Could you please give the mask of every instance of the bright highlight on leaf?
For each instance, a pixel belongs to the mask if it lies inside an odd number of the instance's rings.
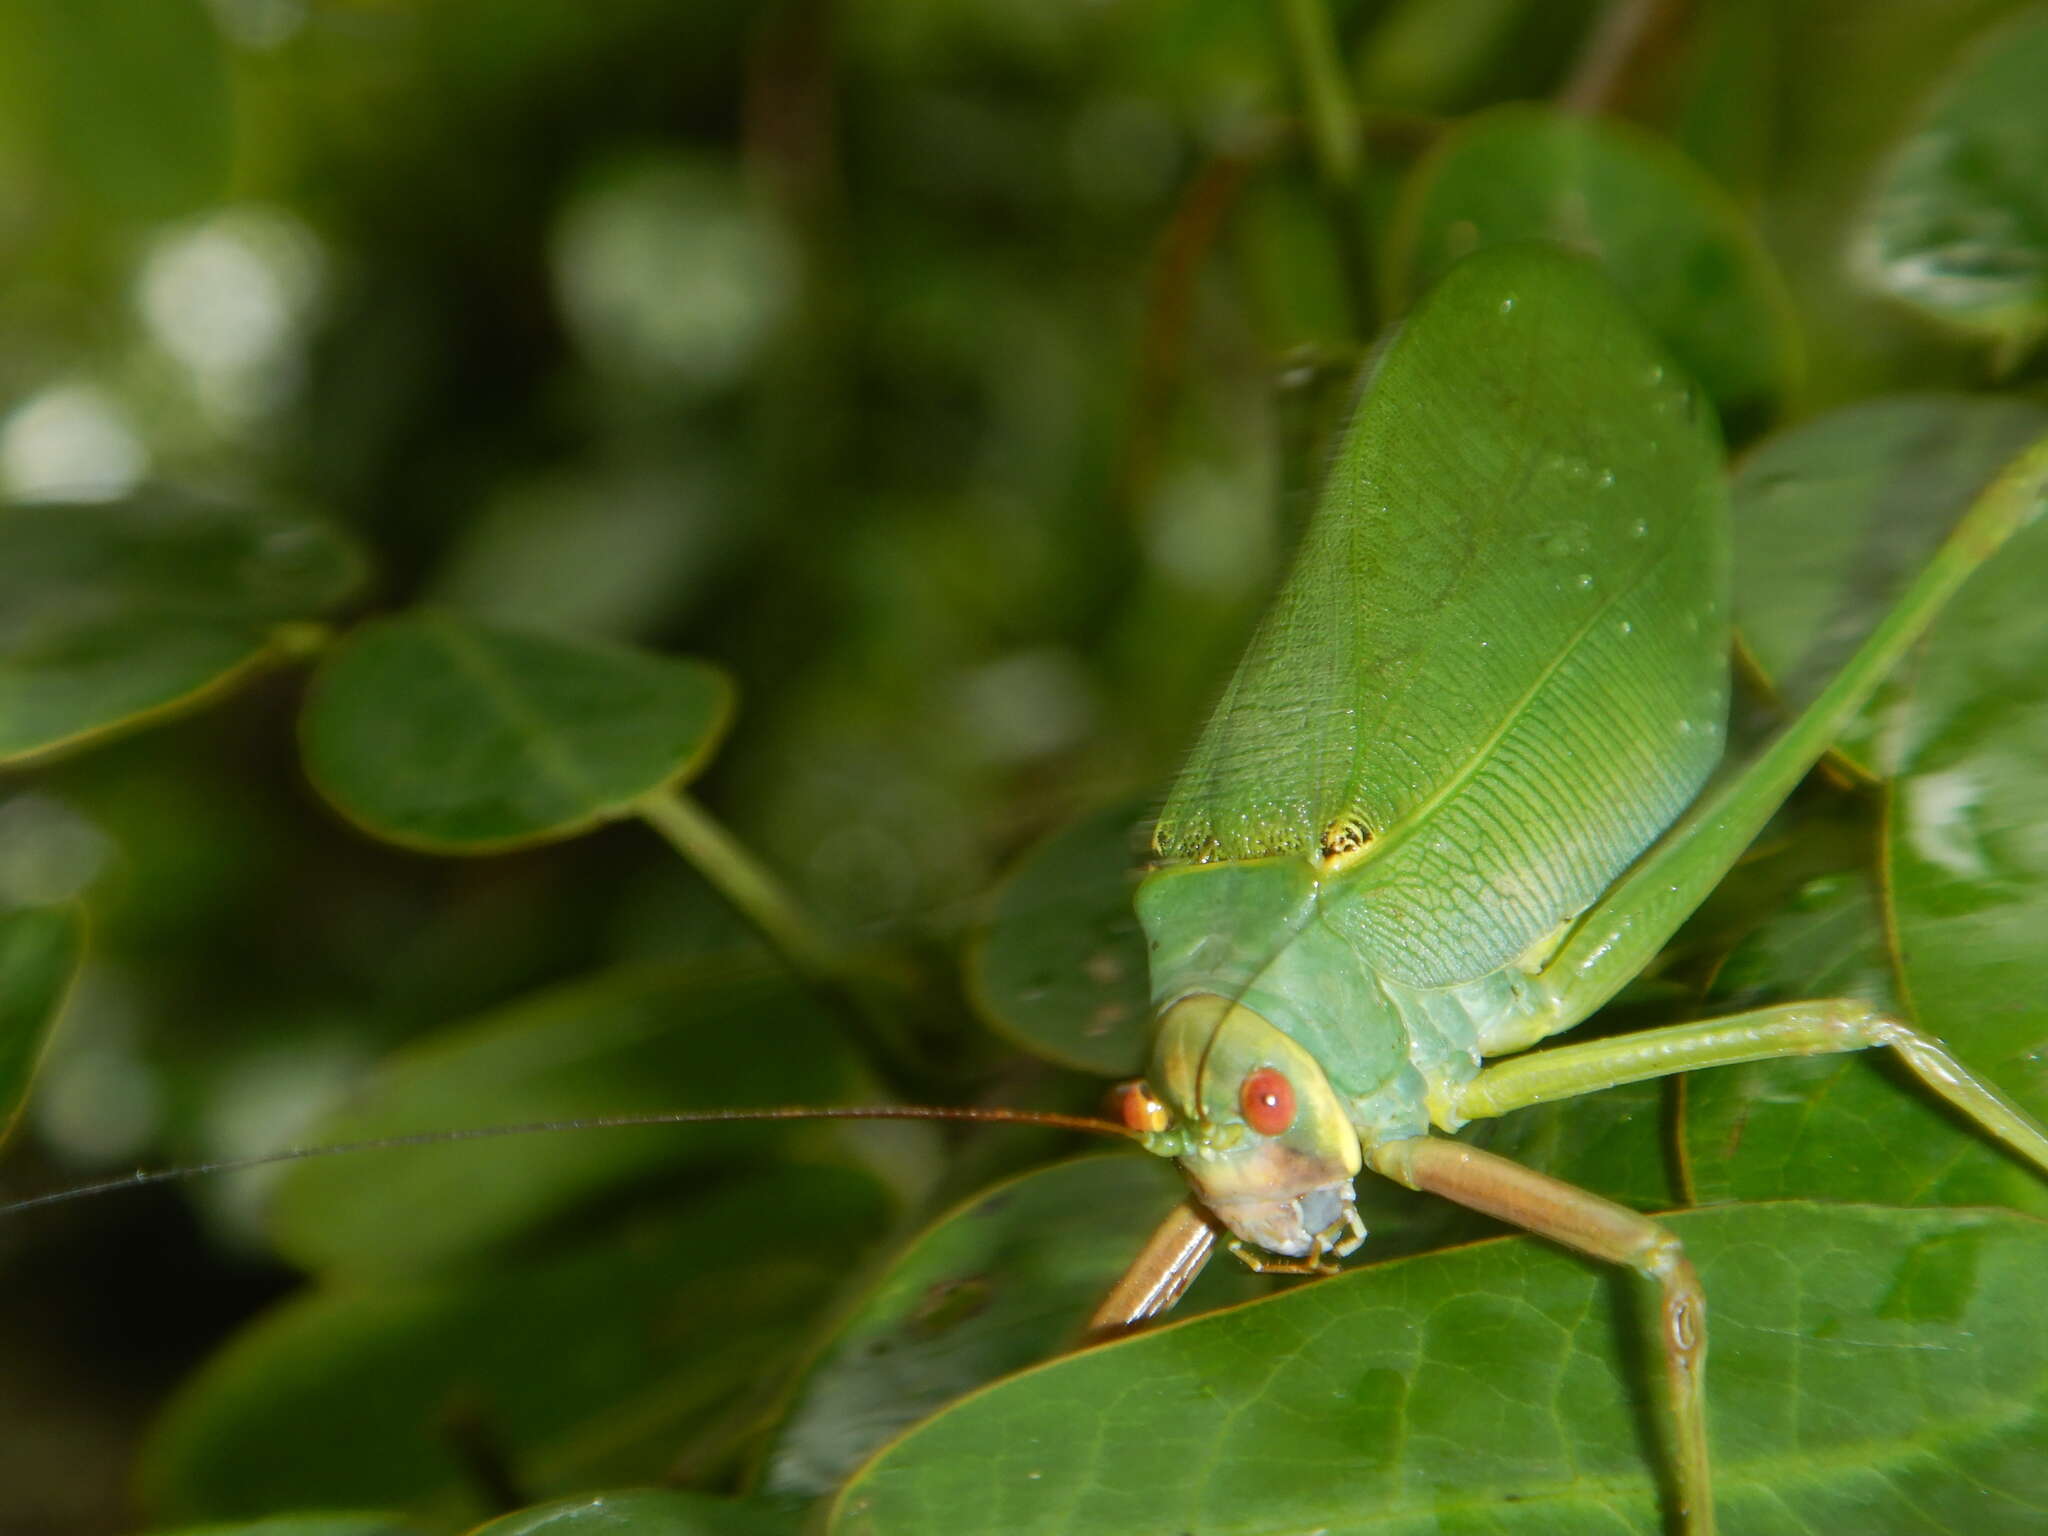
[[[1934,320],[1995,340],[2014,359],[2048,332],[2048,188],[2039,171],[2048,158],[2048,110],[2042,109],[2042,81],[2048,77],[2048,10],[2035,5],[1969,48],[1897,149],[1862,216],[1854,255],[1864,280]]]
[[[1972,1058],[1999,1087],[2036,1114],[2048,1113],[2048,1075],[2041,1056],[2048,1041],[2048,992],[2041,984],[2042,937],[2048,930],[2048,791],[2040,770],[2048,752],[2048,517],[2039,515],[2000,556],[1972,579],[1934,629],[1895,700],[1897,759],[1886,793],[1883,880],[1902,991],[1914,1013],[1931,1031],[1968,1043]],[[2033,464],[2037,504],[2048,511],[2048,439],[2041,440],[2021,462]]]

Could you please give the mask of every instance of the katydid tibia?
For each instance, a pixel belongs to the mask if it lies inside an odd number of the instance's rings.
[[[1728,702],[1727,535],[1721,443],[1694,389],[1592,267],[1545,247],[1499,247],[1457,265],[1377,352],[1295,566],[1166,801],[1137,905],[1151,945],[1155,1042],[1148,1077],[1120,1090],[1121,1125],[1005,1111],[870,1109],[851,1115],[1034,1120],[1127,1136],[1178,1162],[1194,1191],[1096,1313],[1097,1334],[1123,1330],[1170,1309],[1208,1258],[1221,1227],[1253,1267],[1323,1272],[1366,1240],[1355,1181],[1375,1175],[1485,1212],[1649,1277],[1660,1296],[1678,1514],[1693,1536],[1714,1529],[1703,1377],[1706,1301],[1678,1241],[1651,1218],[1450,1138],[1466,1122],[1696,1067],[1883,1045],[1984,1130],[2048,1168],[2048,1134],[1905,1021],[1835,998],[1530,1052],[1589,1016],[1642,970],[1718,881],[1972,568],[2041,508],[2048,455],[2037,448],[1982,495],[1955,534],[1822,695],[1755,758],[1716,781]],[[842,1109],[595,1116],[593,1124],[842,1116]]]

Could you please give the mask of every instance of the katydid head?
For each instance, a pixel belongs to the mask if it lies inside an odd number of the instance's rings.
[[[1361,1239],[1351,1181],[1362,1165],[1361,1146],[1335,1092],[1309,1053],[1255,1011],[1214,994],[1199,994],[1174,1002],[1159,1019],[1151,1079],[1125,1088],[1120,1105],[1124,1122],[1156,1153],[1175,1158],[1203,1204],[1243,1242],[1282,1258],[1318,1260],[1326,1253],[1347,1254]]]

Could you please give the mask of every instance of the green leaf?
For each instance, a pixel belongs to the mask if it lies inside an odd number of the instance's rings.
[[[83,954],[84,932],[82,913],[71,905],[0,910],[0,1142],[13,1130]]]
[[[632,813],[634,800],[659,787],[684,783],[706,764],[730,721],[733,689],[723,674],[707,664],[427,610],[366,624],[327,657],[315,678],[300,725],[305,769],[317,789],[345,816],[379,838],[439,853],[481,853],[565,837]]]
[[[219,194],[226,184],[234,150],[234,101],[219,30],[200,0],[17,0],[0,12],[0,53],[10,117],[18,116],[51,159],[55,190],[84,204],[84,211],[119,225],[173,214]]]
[[[1890,160],[1855,230],[1855,265],[1868,283],[1936,321],[2004,343],[2011,354],[2030,345],[2048,330],[2048,188],[2039,171],[2048,160],[2048,113],[2042,106],[2043,79],[2048,73],[2048,8],[2036,6],[1987,35],[1957,64]]]
[[[1979,491],[2025,446],[2048,431],[2048,409],[2023,398],[1921,394],[1875,400],[1838,410],[1769,439],[1739,465],[1732,487],[1736,621],[1746,651],[1790,713],[1807,706],[1901,594]],[[1875,721],[1882,709],[1868,709],[1836,747],[1858,771],[1877,777]]]
[[[669,1110],[844,1102],[867,1091],[867,1078],[826,1007],[781,972],[712,959],[689,966],[618,972],[551,992],[440,1034],[395,1055],[368,1084],[355,1108],[322,1125],[308,1144],[355,1142],[416,1133]],[[839,1125],[778,1126],[736,1123],[523,1135],[299,1163],[283,1175],[271,1209],[273,1237],[284,1252],[306,1268],[355,1272],[432,1268],[493,1248],[603,1193],[781,1153],[792,1156],[837,1145],[854,1132]]]
[[[1948,1110],[1882,1050],[1740,1065],[1686,1077],[1683,1141],[1693,1199],[1703,1203],[1802,1197],[1924,1205],[1998,1205],[2048,1215],[2048,1184]],[[1777,1002],[1842,996],[1897,1010],[1886,933],[1874,883],[1859,871],[1812,880],[1788,908],[1768,919],[1731,956],[1716,981],[1714,1011],[1733,1012]],[[1964,1028],[1949,1042],[1974,1064],[1973,1034]]]
[[[254,1520],[187,1526],[153,1532],[150,1536],[421,1536],[422,1527],[394,1515],[375,1513],[316,1512],[265,1517]]]
[[[186,1517],[238,1517],[284,1506],[402,1504],[442,1518],[480,1514],[479,1467],[501,1468],[501,1480],[533,1497],[558,1497],[595,1484],[654,1480],[707,1421],[754,1393],[802,1342],[801,1320],[824,1304],[886,1220],[886,1198],[872,1179],[849,1169],[777,1168],[719,1183],[674,1210],[638,1214],[571,1245],[454,1274],[325,1286],[271,1311],[217,1353],[172,1402],[146,1448],[141,1481],[150,1507]]]
[[[1083,1158],[1035,1171],[987,1190],[937,1221],[894,1261],[805,1374],[767,1462],[765,1488],[802,1497],[828,1493],[885,1440],[965,1392],[1076,1343],[1092,1309],[1124,1271],[1151,1230],[1187,1197],[1184,1180],[1161,1159],[1130,1154]],[[1178,1310],[1203,1310],[1268,1288],[1239,1264],[1211,1264]]]
[[[1362,100],[1374,106],[1438,112],[1470,105],[1505,62],[1513,62],[1518,44],[1526,44],[1530,12],[1540,9],[1523,0],[1396,0],[1383,9],[1359,51],[1358,74]]]
[[[646,1488],[579,1495],[489,1521],[470,1532],[468,1536],[796,1536],[805,1522],[800,1508],[757,1499],[726,1499],[666,1489]]]
[[[318,521],[283,511],[152,488],[110,503],[38,502],[0,505],[0,762],[48,754],[198,705],[271,660],[294,653],[306,637],[302,623],[332,610],[359,588],[365,572],[363,557],[351,542]]]
[[[1669,58],[1672,97],[1655,116],[1676,146],[1747,208],[1754,208],[1772,181],[1782,128],[1777,107],[1787,93],[1787,47],[1781,35],[1781,9],[1774,0],[1724,0],[1689,17],[1682,45]]]
[[[2048,1114],[2048,1068],[2041,1059],[2048,1036],[2048,993],[2042,986],[2042,937],[2048,927],[2048,777],[2048,624],[2048,518],[2020,532],[1964,586],[1932,630],[1896,706],[1900,757],[1886,803],[1885,888],[1903,992],[1914,1018],[2038,1118]]]
[[[1341,251],[1322,186],[1304,169],[1300,175],[1261,175],[1234,192],[1237,206],[1230,208],[1226,231],[1246,309],[1270,355],[1295,360],[1294,348],[1333,348],[1351,337],[1356,324],[1353,295],[1347,290]]]
[[[850,1482],[835,1507],[834,1530],[845,1533],[1118,1531],[1129,1536],[1222,1530],[1420,1535],[1449,1528],[1494,1533],[1661,1533],[1653,1423],[1660,1362],[1644,1334],[1654,1310],[1633,1284],[1545,1245],[1517,1238],[1380,1265],[1053,1363],[966,1399],[890,1446]],[[2048,1225],[2013,1214],[1791,1204],[1700,1212],[1670,1218],[1699,1268],[1710,1303],[1709,1405],[1724,1529],[1767,1535],[1853,1531],[1869,1536],[1967,1528],[1981,1536],[2035,1529],[2044,1487],[2039,1447],[2048,1411]]]
[[[1554,241],[1593,256],[1734,424],[1760,422],[1786,396],[1798,372],[1798,344],[1788,296],[1768,254],[1731,198],[1669,143],[1624,125],[1530,105],[1509,105],[1482,112],[1454,128],[1411,173],[1388,244],[1385,274],[1390,314],[1406,309],[1457,259],[1494,244],[1535,239]]]
[[[1150,1040],[1150,1002],[1145,941],[1132,907],[1133,874],[1143,855],[1136,833],[1143,812],[1137,802],[1122,802],[1080,820],[1043,841],[1018,862],[997,893],[992,920],[970,950],[966,969],[972,995],[982,1016],[1026,1048],[1059,1064],[1105,1076],[1130,1076],[1143,1069]]]
[[[1479,1122],[1467,1128],[1459,1138],[1642,1211],[1664,1209],[1680,1202],[1680,1192],[1667,1155],[1666,1084],[1652,1081],[1619,1086],[1577,1098],[1532,1106],[1491,1122]],[[1423,1209],[1443,1215],[1448,1202],[1425,1198],[1418,1201]],[[1375,1228],[1374,1253],[1385,1253]],[[1381,1181],[1372,1180],[1366,1187],[1374,1190]],[[1481,1231],[1499,1230],[1488,1224]]]

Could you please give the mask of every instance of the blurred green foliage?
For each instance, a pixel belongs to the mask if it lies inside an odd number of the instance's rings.
[[[1099,816],[984,900],[1015,856],[1074,817],[1158,794],[1275,578],[1371,339],[1446,261],[1477,242],[1539,233],[1593,250],[1677,351],[1723,369],[1733,446],[1880,393],[2003,390],[2002,421],[2033,423],[2048,310],[2038,70],[2044,11],[2008,0],[1350,1],[1327,8],[1356,171],[1318,153],[1279,15],[1241,0],[722,0],[0,0],[0,741],[0,1120],[45,1055],[7,1170],[16,1195],[138,1166],[246,1154],[301,1140],[352,1095],[375,1133],[629,1109],[898,1094],[1085,1109],[1105,1010],[1131,1008],[1134,939],[1115,877],[1129,815]],[[217,1356],[153,1441],[144,1499],[129,1469],[171,1387],[297,1280],[264,1234],[265,1182],[221,1179],[0,1219],[0,1531],[69,1536],[320,1507],[406,1510],[278,1530],[429,1530],[605,1482],[816,1491],[905,1416],[854,1387],[851,1361],[902,1333],[921,1349],[980,1308],[975,1278],[934,1277],[959,1227],[888,1268],[888,1240],[1070,1142],[1041,1132],[706,1139],[570,1152],[534,1142],[495,1161],[310,1165],[280,1206],[316,1285]],[[813,913],[851,980],[809,995],[704,876],[639,824],[607,824],[688,767],[694,793]],[[2027,695],[2032,634],[2006,667],[1937,650],[1905,771],[1990,738],[2001,827],[2041,806],[2031,737],[1955,700]],[[1907,922],[1955,932],[2014,989],[2038,906],[1978,924],[1928,797],[1892,802]],[[1897,944],[1861,883],[1801,897],[1730,971],[1760,992],[1830,974],[1802,934],[1863,958]],[[1654,1204],[1649,1098],[1618,1099],[1623,1126],[1544,1111],[1504,1134]],[[575,1530],[793,1529],[786,1507],[648,1494]],[[946,1395],[1026,1358],[1061,1330],[1002,1296]],[[1801,689],[1840,633],[1787,620],[1757,664]],[[1965,498],[2003,458],[1956,466],[1882,432],[1900,472]],[[591,698],[669,700],[662,726],[568,739]],[[2032,902],[2048,878],[2036,847],[1986,843],[1998,876]],[[433,1228],[401,1284],[347,1250]],[[428,626],[504,641],[480,673],[417,641]],[[1015,1200],[1105,1231],[1122,1192]],[[2038,585],[2018,576],[1980,598],[1979,632],[2013,626]],[[960,958],[991,910],[1036,946]],[[308,1465],[236,1444],[287,1415]],[[399,841],[522,845],[485,859],[441,859],[374,840]],[[417,1431],[399,1450],[322,1442],[363,1423]],[[1696,1156],[1748,1111],[1725,1097],[1701,1106]],[[1095,1264],[1059,1250],[1060,1301],[1082,1307]],[[1714,1194],[1778,1193],[1768,1168],[1728,1165]],[[483,821],[435,796],[486,779],[500,798]],[[1831,1174],[1782,1193],[1898,1195]],[[1894,1127],[1880,1081],[1843,1118]],[[308,660],[325,652],[320,712],[300,718]],[[2036,1015],[2007,1016],[1999,1049],[2025,1055]],[[1917,985],[1948,995],[1968,983],[1923,958]],[[713,663],[739,699],[718,754],[719,677]],[[968,1251],[1017,1252],[1029,1236],[1001,1228]],[[801,1379],[800,1441],[775,1439]],[[1785,894],[1756,872],[1753,920]],[[1050,1060],[1017,1057],[984,1012]],[[671,1295],[649,1267],[682,1254]]]

